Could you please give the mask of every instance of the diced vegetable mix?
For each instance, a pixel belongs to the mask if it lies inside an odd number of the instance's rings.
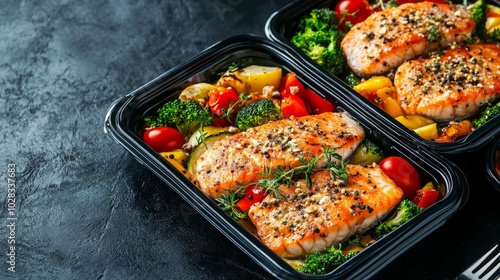
[[[255,126],[285,118],[336,111],[335,105],[304,86],[298,77],[293,73],[282,73],[282,68],[253,65],[243,68],[233,65],[218,81],[212,84],[206,82],[192,85],[183,90],[178,98],[165,103],[154,116],[147,116],[144,120],[146,129],[142,133],[143,140],[189,179],[195,173],[197,161],[201,154],[220,140]],[[344,243],[307,256],[299,260],[287,260],[302,273],[315,274],[326,273],[346,261],[373,242],[405,222],[440,198],[431,192],[439,193],[431,182],[421,188],[419,172],[405,159],[395,156],[385,157],[384,152],[374,143],[366,138],[354,153],[349,163],[367,165],[379,163],[382,170],[402,188],[406,198],[390,218],[377,224],[384,230],[374,229],[363,235],[353,237]],[[238,220],[253,232],[252,225],[248,220],[247,213],[252,204],[262,201],[269,191],[258,184],[242,187],[215,200],[217,204],[233,218]],[[319,157],[282,175],[312,172],[315,162]],[[368,84],[358,86],[363,90],[369,91],[376,83]],[[390,89],[386,78],[380,78],[381,82]],[[404,173],[397,167],[405,166]],[[334,168],[342,168],[342,164]]]
[[[397,100],[395,90],[389,77],[383,76],[376,76],[365,80],[358,77],[350,71],[340,45],[344,34],[355,24],[363,21],[374,12],[402,4],[420,2],[415,0],[378,1],[356,0],[341,0],[336,5],[335,9],[319,8],[311,11],[300,20],[298,27],[290,41],[314,61],[331,73],[341,77],[359,93],[375,105],[426,140],[444,143],[456,141],[471,133],[495,116],[500,114],[500,102],[484,104],[482,113],[472,119],[453,121],[449,123],[438,123],[419,115],[405,115],[401,109]],[[490,4],[486,4],[485,0],[479,0],[468,8],[478,27],[474,36],[485,42],[500,42],[500,8]],[[443,0],[430,0],[436,3],[444,4],[448,2]]]

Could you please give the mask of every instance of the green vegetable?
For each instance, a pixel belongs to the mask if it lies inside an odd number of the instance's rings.
[[[345,78],[345,79],[349,86],[353,87],[361,83],[361,78],[355,74],[351,71],[350,72]]]
[[[358,253],[354,252],[350,252],[345,255],[341,248],[340,244],[338,248],[334,246],[328,248],[321,252],[317,252],[307,255],[305,259],[305,264],[299,269],[301,273],[310,274],[324,274],[334,269],[345,262],[352,257]]]
[[[298,25],[297,33],[292,37],[291,42],[318,64],[333,74],[341,74],[346,70],[347,66],[346,59],[341,48],[340,44],[345,34],[338,30],[338,23],[335,11],[325,8],[312,10],[308,16],[302,18]]]
[[[282,119],[282,117],[280,109],[276,107],[271,99],[262,99],[262,100],[252,103],[238,110],[236,116],[235,123],[238,128],[243,131],[253,127],[262,125],[271,121]]]
[[[482,41],[491,43],[492,42],[500,42],[500,29],[495,29],[491,32],[487,32],[486,26],[488,5],[487,5],[486,0],[478,0],[473,4],[469,7],[469,11],[476,24],[476,34]]]
[[[486,30],[485,26],[486,22],[486,1],[484,0],[477,0],[470,8],[470,13],[476,24],[476,33],[478,37],[484,40],[486,37]]]
[[[184,137],[188,137],[200,127],[200,126],[209,125],[214,121],[209,108],[203,108],[198,102],[191,100],[183,101],[178,99],[165,103],[162,107],[157,110],[158,116],[145,117],[145,121],[148,128],[153,128],[159,126],[167,126],[177,128]]]
[[[500,102],[496,103],[487,107],[482,111],[480,113],[478,117],[472,120],[472,123],[475,128],[477,128],[483,125],[489,120],[500,114]]]
[[[321,8],[319,9],[315,9],[311,11],[309,15],[302,18],[299,22],[298,26],[299,30],[307,30],[307,29],[315,31],[326,30],[331,29],[332,26],[338,26],[338,19],[336,14],[334,11],[327,8]]]
[[[368,165],[372,164],[373,162],[378,163],[384,158],[384,154],[382,150],[375,144],[367,139],[365,139],[358,147],[349,161],[350,164],[357,164],[361,165],[365,164]]]
[[[392,216],[385,220],[380,222],[380,223],[374,230],[374,236],[379,238],[405,223],[412,218],[423,211],[424,209],[419,207],[414,203],[407,199],[404,199],[399,205],[396,211]]]

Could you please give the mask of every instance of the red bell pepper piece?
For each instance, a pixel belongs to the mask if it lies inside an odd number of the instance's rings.
[[[309,113],[306,106],[304,102],[299,96],[295,95],[291,95],[287,97],[283,99],[282,98],[281,105],[282,115],[285,120],[293,115],[295,117],[299,117],[309,115]]]
[[[232,104],[238,101],[239,98],[235,91],[230,87],[227,88],[223,87],[218,87],[209,92],[209,96],[208,105],[211,111],[212,115],[215,119],[213,125],[218,126],[227,126],[231,124],[234,120],[236,116],[237,106],[234,107],[230,113],[229,116],[225,116]]]
[[[432,189],[421,189],[417,190],[416,194],[412,201],[413,202],[419,207],[422,208],[426,208],[430,206],[434,203],[435,203],[439,195],[439,191]]]
[[[237,203],[236,201],[236,205],[240,210],[241,212],[245,212],[249,210],[251,206],[255,203],[260,202],[267,196],[267,191],[264,189],[256,185],[252,185],[254,186],[250,186],[245,190],[243,198],[241,198]]]
[[[313,114],[318,114],[326,112],[333,112],[335,108],[334,105],[327,100],[323,98],[310,89],[305,89],[304,92],[310,106],[311,112]]]

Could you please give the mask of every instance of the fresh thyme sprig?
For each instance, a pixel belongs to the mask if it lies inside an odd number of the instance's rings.
[[[286,200],[286,198],[279,190],[279,186],[283,184],[289,186],[294,183],[297,179],[304,178],[309,189],[312,185],[311,174],[316,171],[325,170],[329,170],[332,180],[341,180],[342,185],[346,184],[348,179],[348,174],[345,168],[347,164],[340,155],[334,152],[338,147],[333,148],[326,148],[323,153],[317,156],[313,156],[308,160],[302,153],[299,158],[301,165],[293,168],[286,168],[283,166],[278,166],[274,170],[267,166],[264,169],[259,175],[263,178],[258,181],[257,185],[263,188],[277,199]],[[236,205],[237,201],[242,198],[242,194],[248,186],[238,185],[238,189],[234,191],[229,190],[228,195],[224,194],[219,198],[216,199],[217,204],[235,220],[244,219],[248,218],[248,212],[242,213]],[[317,162],[323,159],[326,159],[325,167],[320,169],[316,168]]]
[[[348,174],[345,168],[347,163],[343,161],[341,156],[333,151],[340,147],[333,148],[326,148],[323,153],[308,160],[302,153],[299,158],[301,165],[293,168],[286,169],[280,165],[274,171],[267,167],[266,167],[260,175],[265,178],[260,180],[257,184],[261,187],[272,193],[277,199],[286,199],[279,191],[279,185],[282,184],[291,185],[299,177],[304,177],[307,187],[311,188],[312,184],[311,177],[310,177],[313,172],[321,170],[329,170],[331,178],[334,180],[341,180],[345,184],[348,178]],[[323,157],[326,161],[325,167],[320,169],[316,169],[316,165]]]
[[[242,219],[246,219],[248,216],[248,212],[242,213],[236,205],[236,202],[242,198],[242,194],[239,192],[241,188],[236,191],[233,191],[229,190],[228,194],[222,194],[222,196],[221,197],[216,199],[216,201],[220,208],[224,211],[228,213],[233,219],[237,220]]]

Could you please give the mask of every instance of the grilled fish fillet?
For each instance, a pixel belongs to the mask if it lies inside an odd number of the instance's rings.
[[[368,76],[386,73],[396,68],[405,61],[449,45],[453,43],[468,40],[475,27],[475,23],[471,16],[463,5],[437,4],[429,2],[405,4],[378,12],[371,15],[364,21],[355,25],[344,37],[341,46],[347,59],[348,64],[355,73],[361,76]]]
[[[368,167],[359,165],[347,165],[346,169],[349,175],[347,186],[342,186],[341,181],[335,181],[331,179],[329,171],[318,171],[311,175],[312,185],[310,189],[307,188],[304,180],[297,181],[293,186],[281,185],[279,190],[288,200],[280,200],[270,194],[260,203],[254,204],[249,211],[249,217],[257,229],[258,235],[267,246],[280,256],[286,258],[297,258],[326,248],[340,243],[356,233],[360,233],[369,228],[374,222],[385,217],[403,199],[403,192],[388,176],[384,174],[378,165],[374,164]]]
[[[500,45],[488,44],[480,44],[446,50],[440,55],[425,59],[420,59],[407,62],[401,65],[396,72],[394,83],[397,93],[397,97],[403,110],[407,114],[414,114],[423,115],[438,121],[445,121],[456,120],[469,117],[478,113],[481,104],[485,102],[492,102],[500,98]]]
[[[334,151],[346,160],[352,154],[364,137],[364,129],[346,113],[328,113],[306,116],[293,119],[286,119],[268,123],[231,136],[216,143],[201,155],[197,163],[194,182],[204,193],[214,198],[218,198],[223,194],[227,194],[229,190],[236,190],[239,184],[246,185],[253,183],[262,178],[261,174],[266,166],[274,171],[277,167],[291,168],[301,165],[299,157],[302,153],[306,159],[322,154],[325,148],[340,147]],[[317,162],[317,167],[325,166],[325,160]]]

